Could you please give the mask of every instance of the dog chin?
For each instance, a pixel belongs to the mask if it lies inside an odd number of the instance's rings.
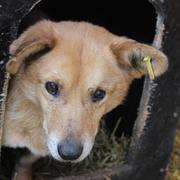
[[[91,151],[93,146],[94,140],[93,140],[90,138],[86,136],[87,137],[83,138],[83,151],[81,155],[78,159],[69,161],[67,160],[62,159],[59,155],[58,153],[57,146],[60,141],[60,139],[53,135],[50,135],[48,139],[48,148],[50,153],[53,158],[59,161],[64,162],[68,162],[75,163],[79,162],[83,160],[89,155]]]

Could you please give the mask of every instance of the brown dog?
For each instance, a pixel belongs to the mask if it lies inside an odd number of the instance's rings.
[[[18,39],[14,41],[10,47],[10,52],[13,57],[7,64],[7,71],[13,75],[7,102],[3,142],[4,146],[17,147],[27,147],[37,157],[45,156],[49,154],[58,160],[77,162],[83,160],[91,151],[98,128],[99,122],[102,116],[117,106],[123,101],[128,91],[128,88],[134,78],[139,78],[147,73],[146,66],[142,59],[147,55],[152,56],[152,66],[156,77],[167,71],[168,61],[164,54],[152,47],[124,37],[119,37],[98,26],[83,22],[64,22],[56,23],[49,21],[42,21],[27,29]]]

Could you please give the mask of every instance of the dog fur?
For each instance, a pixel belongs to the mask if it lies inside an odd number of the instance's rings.
[[[122,103],[127,93],[132,80],[147,74],[146,66],[142,59],[147,55],[152,57],[152,66],[156,77],[164,73],[168,67],[168,62],[167,58],[163,53],[148,45],[143,44],[127,38],[114,35],[105,29],[101,27],[84,22],[73,22],[69,21],[57,23],[45,20],[31,27],[21,35],[18,39],[14,41],[10,47],[10,53],[12,57],[7,64],[7,70],[12,76],[7,102],[5,118],[3,141],[4,146],[15,147],[27,147],[34,155],[39,157],[49,155],[53,156],[57,160],[64,160],[58,155],[57,148],[57,144],[67,137],[72,136],[83,144],[83,150],[82,154],[75,162],[83,160],[90,152],[94,142],[94,139],[98,130],[99,121],[103,115]],[[59,97],[54,97],[47,93],[44,84],[48,81],[56,81],[61,87]],[[106,97],[97,103],[92,102],[90,93],[98,88],[100,88],[106,91]]]

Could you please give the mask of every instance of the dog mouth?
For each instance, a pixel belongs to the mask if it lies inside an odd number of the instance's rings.
[[[81,161],[85,159],[90,153],[92,149],[94,143],[94,139],[93,139],[88,136],[87,135],[82,138],[80,139],[82,140],[76,139],[65,139],[57,138],[55,135],[51,134],[48,138],[48,142],[47,143],[49,151],[49,152],[53,158],[59,161],[63,162],[67,162],[76,163]]]

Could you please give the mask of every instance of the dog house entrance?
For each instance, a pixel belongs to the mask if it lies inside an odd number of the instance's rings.
[[[122,36],[126,36],[133,39],[150,44],[152,43],[155,33],[156,18],[155,9],[148,1],[140,0],[138,2],[134,1],[127,1],[120,4],[114,0],[110,2],[106,1],[100,4],[94,3],[91,1],[87,1],[81,2],[68,0],[61,2],[57,0],[51,1],[47,0],[43,0],[36,5],[34,9],[23,19],[19,28],[19,35],[27,28],[31,25],[38,21],[42,19],[50,19],[54,21],[70,20],[79,21],[86,21],[102,26],[106,28],[113,33]],[[134,122],[135,122],[143,88],[143,78],[139,80],[135,80],[132,84],[128,95],[123,105],[120,105],[109,113],[104,116],[105,127],[109,133],[113,132],[117,124],[118,119],[120,119],[120,123],[117,128],[115,135],[120,138],[123,135],[130,137],[132,133]],[[55,166],[54,169],[58,169]]]

